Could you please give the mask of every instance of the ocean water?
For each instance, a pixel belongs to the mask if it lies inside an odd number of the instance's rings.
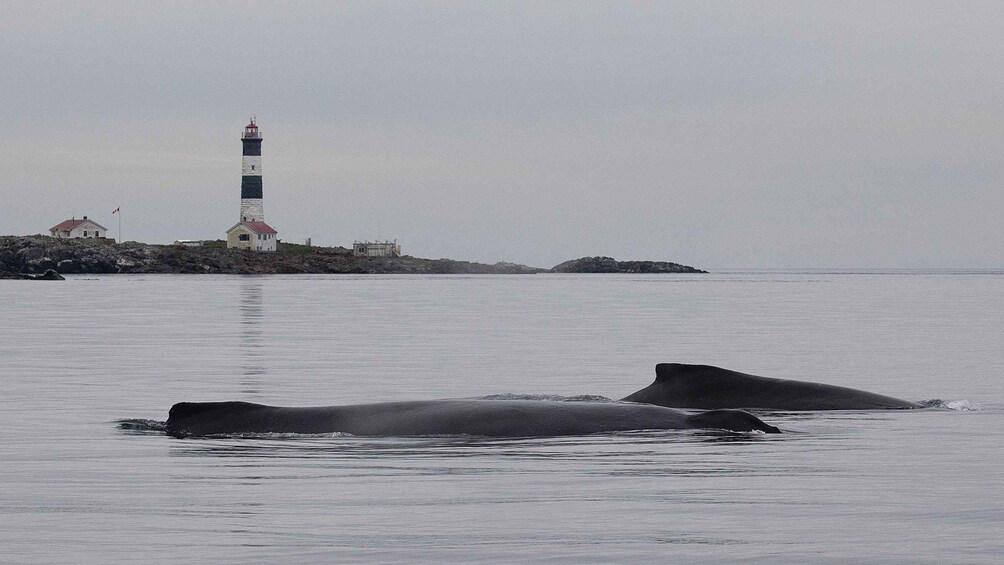
[[[773,271],[682,275],[384,276],[70,276],[66,282],[2,281],[0,290],[0,563],[545,562],[549,563],[672,562],[733,563],[1000,563],[1004,554],[1004,273],[970,271],[804,272]],[[738,434],[706,430],[648,431],[558,438],[494,439],[471,437],[373,438],[325,436],[175,439],[156,430],[177,401],[242,400],[281,405],[324,405],[501,394],[622,397],[651,383],[657,362],[706,363],[760,375],[828,382],[935,405],[916,411],[761,413],[782,435]]]

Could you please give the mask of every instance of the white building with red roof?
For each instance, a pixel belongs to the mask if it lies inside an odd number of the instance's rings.
[[[65,239],[76,238],[102,238],[106,237],[107,228],[83,216],[82,219],[71,218],[60,223],[50,229],[50,235],[55,238]]]
[[[272,252],[277,251],[277,231],[264,222],[250,221],[242,221],[227,230],[227,247],[257,251]]]

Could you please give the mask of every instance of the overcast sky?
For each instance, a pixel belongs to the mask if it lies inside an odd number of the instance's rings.
[[[241,130],[253,113],[262,129],[265,217],[286,241],[348,246],[353,240],[398,239],[408,255],[545,266],[586,255],[673,261],[701,267],[1002,267],[1004,258],[1004,2],[450,2],[188,3],[0,2],[0,234],[43,233],[63,219],[85,214],[117,232],[116,207],[121,207],[124,238],[160,244],[179,239],[220,239],[239,217]]]

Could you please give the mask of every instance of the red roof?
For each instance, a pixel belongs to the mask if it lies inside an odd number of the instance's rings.
[[[106,229],[92,220],[88,219],[70,219],[62,222],[51,228],[50,231],[54,230],[61,231],[69,231],[82,224],[88,222],[93,224],[99,228]]]
[[[252,231],[256,233],[267,234],[277,234],[277,231],[264,222],[243,221],[238,224],[245,226]]]

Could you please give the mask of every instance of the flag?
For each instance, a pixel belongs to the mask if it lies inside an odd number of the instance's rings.
[[[116,209],[112,211],[112,215],[113,214],[120,212],[120,207],[117,207]]]

